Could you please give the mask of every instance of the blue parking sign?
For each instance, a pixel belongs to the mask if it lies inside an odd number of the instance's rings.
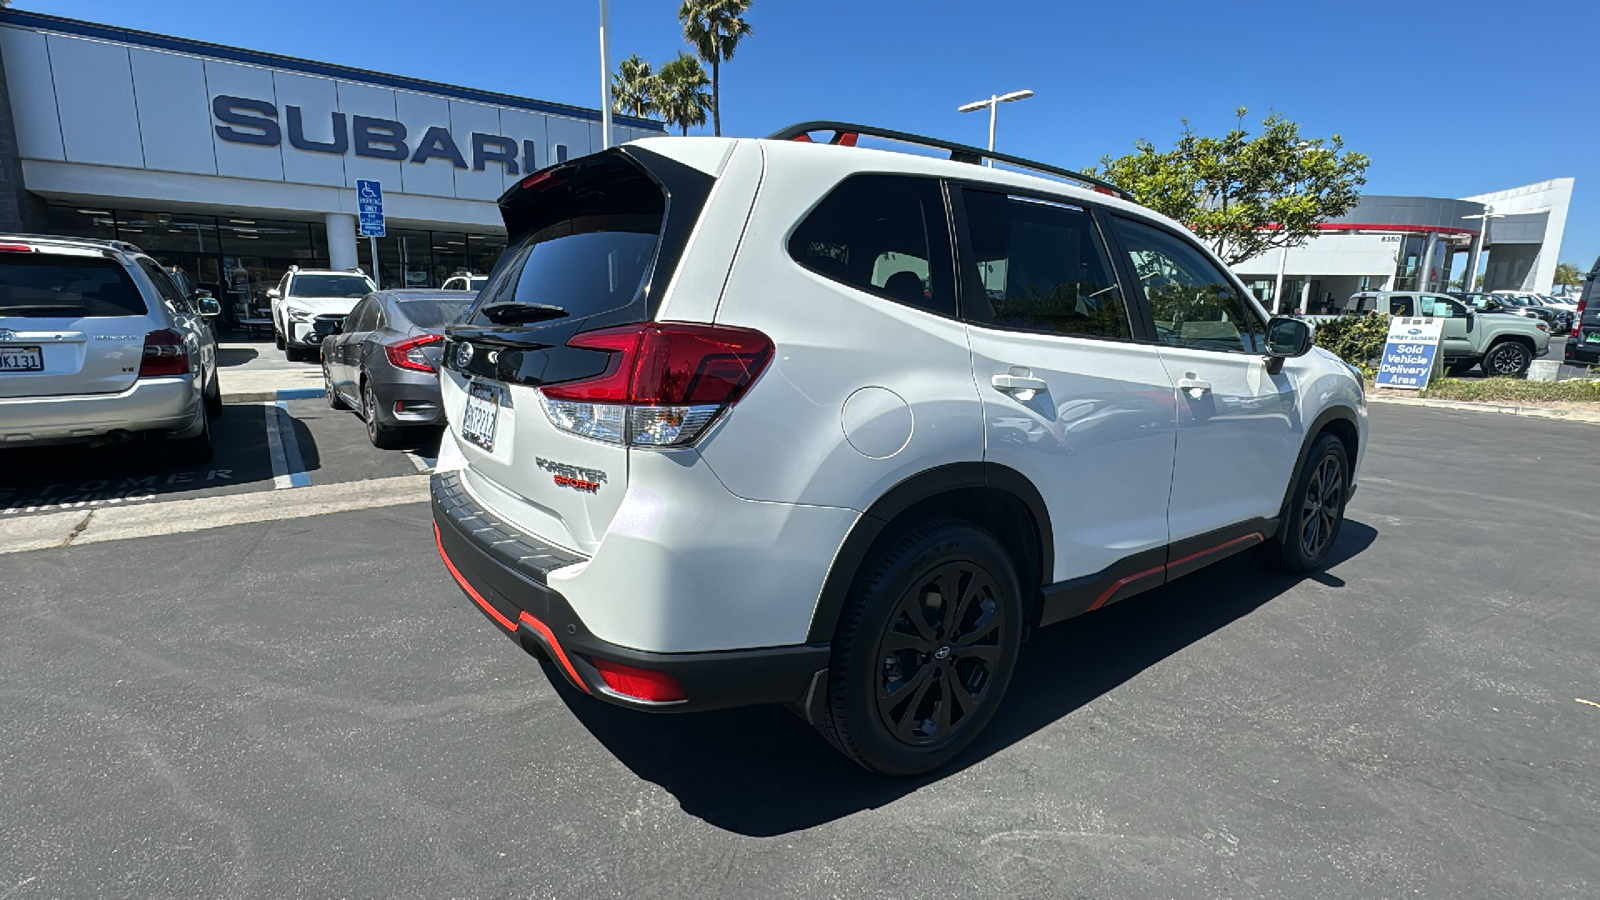
[[[357,179],[359,232],[362,237],[384,237],[386,233],[383,206],[381,183],[375,180]]]

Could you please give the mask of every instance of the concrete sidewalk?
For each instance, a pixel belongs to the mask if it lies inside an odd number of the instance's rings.
[[[233,403],[270,401],[324,396],[324,385],[320,364],[315,361],[290,363],[270,338],[249,340],[231,338],[218,342],[218,376],[224,402]]]

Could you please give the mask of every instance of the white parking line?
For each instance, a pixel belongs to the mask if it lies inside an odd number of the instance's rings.
[[[428,474],[433,471],[436,461],[429,458],[418,453],[410,451],[406,451],[407,456],[419,473]]]
[[[304,469],[291,418],[288,413],[286,401],[263,403],[265,422],[275,490],[297,487],[308,487],[311,483],[309,475]]]

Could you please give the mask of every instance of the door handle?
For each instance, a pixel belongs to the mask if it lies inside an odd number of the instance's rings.
[[[1183,377],[1176,381],[1177,387],[1181,390],[1187,391],[1191,397],[1197,399],[1212,389],[1212,385],[1208,382],[1191,377]]]
[[[1047,392],[1049,385],[1045,380],[1028,376],[1009,374],[994,374],[991,379],[991,385],[996,389],[1003,392],[1017,392],[1028,391],[1038,393]]]

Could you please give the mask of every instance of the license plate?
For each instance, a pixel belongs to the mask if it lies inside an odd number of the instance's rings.
[[[42,349],[38,346],[25,346],[5,345],[0,347],[0,372],[22,372],[43,371]]]
[[[463,438],[489,452],[493,452],[500,400],[500,387],[475,382],[470,385],[461,433]]]
[[[1585,335],[1585,343],[1600,343],[1600,332],[1592,332]]]

